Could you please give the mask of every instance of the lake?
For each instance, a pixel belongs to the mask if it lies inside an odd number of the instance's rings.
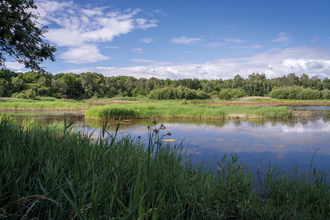
[[[269,165],[269,161],[273,165],[277,165],[284,169],[288,169],[292,170],[297,164],[300,169],[309,169],[311,165],[311,161],[315,152],[312,167],[322,170],[330,170],[330,164],[328,161],[330,157],[330,106],[309,106],[307,107],[292,107],[293,109],[303,111],[308,110],[314,112],[310,117],[302,118],[280,119],[255,119],[219,120],[166,119],[162,118],[158,119],[126,120],[120,122],[120,135],[125,135],[140,136],[143,140],[147,140],[148,136],[147,126],[153,126],[153,121],[157,121],[158,124],[164,124],[166,130],[162,131],[162,135],[171,132],[171,136],[166,136],[165,139],[174,139],[173,144],[180,144],[182,141],[190,153],[194,153],[193,158],[194,164],[205,160],[207,169],[210,167],[217,168],[216,160],[220,161],[225,154],[238,154],[240,157],[240,162],[246,167],[257,170],[260,162],[260,171]],[[29,119],[33,119],[43,124],[55,122],[63,122],[63,114],[69,115],[70,122],[76,120],[76,126],[83,128],[89,131],[95,130],[95,134],[99,134],[102,123],[101,121],[85,119],[83,113],[79,112],[21,111],[0,111],[0,114],[10,115],[17,120]],[[114,128],[118,121],[112,121],[112,128]]]

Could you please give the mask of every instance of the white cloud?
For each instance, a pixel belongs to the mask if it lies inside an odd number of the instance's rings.
[[[316,36],[312,39],[311,40],[310,42],[313,42],[321,38]]]
[[[147,63],[148,63],[157,62],[153,60],[141,59],[133,59],[130,61],[134,62]]]
[[[142,49],[140,48],[132,48],[132,52],[137,53],[143,53]]]
[[[153,27],[157,27],[157,26],[156,22],[159,20],[153,19],[155,20],[140,19],[136,19],[137,25],[138,23],[137,27],[140,28],[144,29]]]
[[[305,64],[307,68],[312,69],[322,69],[324,66],[323,62],[317,61],[306,61],[306,64]]]
[[[242,43],[245,41],[237,38],[236,39],[228,38],[224,40],[227,42],[231,42],[238,43]]]
[[[276,42],[284,42],[289,41],[289,37],[288,37],[287,33],[283,32],[281,32],[278,34],[278,38],[271,41]]]
[[[80,64],[84,63],[95,62],[103,60],[109,60],[109,58],[101,54],[96,45],[84,45],[82,46],[74,48],[71,48],[67,51],[61,54],[60,58],[64,59],[69,63],[73,63]]]
[[[250,46],[231,46],[231,48],[246,48],[244,49],[251,48],[255,48],[260,49],[258,48],[263,48],[263,46],[257,45],[254,45]]]
[[[25,65],[18,62],[5,62],[5,67],[9,69],[18,70],[25,68]]]
[[[145,29],[157,26],[157,20],[152,20],[137,18],[135,17],[142,9],[130,9],[123,11],[111,11],[106,7],[91,7],[90,5],[84,6],[77,4],[72,1],[61,2],[45,0],[36,2],[39,8],[35,11],[41,15],[41,18],[37,19],[41,26],[45,25],[49,25],[52,27],[44,34],[46,39],[58,46],[68,47],[69,50],[60,55],[60,58],[67,59],[67,62],[72,62],[76,61],[80,64],[82,59],[86,62],[97,62],[108,58],[101,54],[97,47],[96,43],[105,42],[110,42],[116,37],[126,34],[138,28]],[[76,51],[80,51],[84,52],[87,47],[92,48],[88,57],[92,59],[85,59]],[[69,57],[68,54],[69,54],[77,57]]]
[[[116,49],[120,48],[118,47],[120,46],[105,46],[105,48]]]
[[[123,75],[132,75],[138,78],[145,77],[145,78],[156,77],[166,79],[167,77],[173,79],[188,78],[211,79],[231,79],[238,74],[245,78],[254,72],[263,73],[269,78],[279,77],[294,72],[298,75],[305,73],[309,75],[317,75],[320,77],[330,77],[330,52],[321,48],[312,48],[304,46],[284,49],[271,49],[265,52],[257,53],[251,56],[236,58],[229,58],[214,60],[208,62],[198,63],[186,62],[173,65],[169,63],[151,63],[146,66],[139,66],[118,68],[114,67],[96,67],[96,71],[108,76]]]
[[[202,40],[199,38],[188,38],[185,36],[181,36],[183,37],[180,37],[172,39],[172,41],[170,42],[177,44],[191,44],[196,43]]]
[[[141,41],[145,43],[149,43],[153,42],[153,39],[151,38],[142,38]]]

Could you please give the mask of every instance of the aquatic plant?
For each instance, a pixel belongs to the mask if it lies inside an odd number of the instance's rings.
[[[218,164],[218,170],[207,170],[204,162],[194,165],[190,162],[192,155],[187,154],[183,145],[168,145],[162,139],[171,135],[165,131],[165,126],[156,124],[148,127],[149,139],[144,142],[139,137],[135,138],[129,135],[121,136],[117,125],[115,133],[108,132],[107,121],[104,122],[99,136],[95,138],[93,133],[88,134],[83,131],[70,131],[72,124],[63,123],[62,132],[51,126],[43,126],[31,121],[29,125],[23,126],[3,116],[0,121],[0,190],[0,216],[4,219],[148,219],[306,219],[328,219],[330,215],[330,186],[327,182],[328,173],[316,170],[298,171],[298,167],[288,174],[270,165],[264,172],[259,168],[253,177],[252,171],[239,163],[239,156],[233,155],[228,159],[226,154]]]
[[[145,103],[138,103],[117,105],[115,104],[98,107],[93,107],[86,111],[86,118],[97,118],[101,119],[108,117],[112,119],[125,118],[139,118],[162,117],[174,118],[177,117],[189,118],[220,119],[224,119],[240,117],[260,118],[275,117],[291,117],[293,112],[286,107],[265,107],[261,108],[257,106],[234,106],[236,105],[228,106],[214,105],[210,106],[208,105],[183,105],[177,102],[169,101],[161,101],[163,102]]]

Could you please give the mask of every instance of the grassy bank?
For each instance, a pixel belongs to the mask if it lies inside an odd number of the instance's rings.
[[[109,134],[104,127],[98,140],[94,140],[80,132],[72,132],[57,126],[41,126],[33,122],[28,125],[21,126],[10,120],[2,119],[0,123],[0,184],[1,188],[0,199],[0,216],[4,219],[139,219],[326,219],[330,218],[330,187],[327,183],[327,173],[314,170],[310,172],[300,172],[296,169],[289,174],[281,172],[277,167],[268,168],[265,172],[256,173],[258,178],[253,178],[251,170],[243,169],[236,156],[228,160],[224,157],[219,163],[218,172],[204,170],[204,163],[192,165],[189,155],[185,154],[183,146],[171,146],[161,141],[164,133],[162,125],[151,129],[149,139],[145,144],[137,138],[126,136],[116,137],[116,133]]]
[[[113,119],[120,118],[139,118],[162,117],[167,117],[172,118],[179,117],[213,119],[224,119],[240,117],[254,118],[283,117],[288,117],[292,116],[293,111],[289,111],[287,107],[265,107],[261,108],[257,106],[225,106],[217,105],[213,106],[205,105],[193,105],[189,104],[185,105],[178,102],[170,101],[160,101],[162,102],[140,103],[117,105],[116,104],[97,107],[93,107],[86,111],[86,118],[104,118],[108,117]]]
[[[27,110],[36,109],[45,110],[43,109],[55,110],[59,110],[63,109],[67,110],[84,109],[88,109],[90,105],[89,103],[84,103],[74,100],[64,99],[46,98],[40,97],[42,98],[34,99],[36,100],[30,99],[16,99],[0,100],[0,109]]]

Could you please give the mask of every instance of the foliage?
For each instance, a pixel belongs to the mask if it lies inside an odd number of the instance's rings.
[[[37,26],[37,15],[32,13],[31,10],[37,8],[33,0],[0,0],[0,66],[5,66],[5,56],[7,54],[15,59],[20,63],[24,64],[26,68],[30,68],[39,71],[44,72],[43,68],[39,66],[46,58],[55,61],[53,53],[56,51],[55,47],[42,41],[43,34],[46,32],[45,27],[40,30]]]
[[[214,105],[210,106],[202,105],[183,105],[179,102],[169,101],[162,101],[160,102],[143,103],[121,104],[114,104],[97,107],[93,107],[87,110],[85,114],[86,118],[90,118],[103,119],[107,117],[112,119],[125,118],[139,118],[162,117],[166,117],[173,118],[177,117],[202,118],[225,119],[239,117],[261,118],[272,117],[291,117],[293,112],[286,107],[265,107],[261,108],[257,106],[237,106],[233,105],[229,106]]]
[[[329,89],[325,89],[321,91],[309,88],[305,88],[301,86],[292,86],[288,87],[276,87],[267,95],[272,98],[285,99],[300,99],[304,100],[319,99],[329,99],[330,97],[330,93]]]
[[[228,100],[234,98],[232,99],[240,98],[244,96],[246,96],[245,90],[244,92],[242,89],[238,88],[239,89],[232,89],[228,88],[230,89],[223,89],[219,92],[218,97],[220,99],[224,99]]]
[[[1,188],[0,199],[0,216],[5,219],[157,219],[330,219],[330,187],[327,181],[329,173],[316,170],[298,171],[297,167],[290,174],[270,165],[263,172],[258,169],[256,173],[240,164],[238,155],[233,155],[228,159],[226,154],[220,161],[216,161],[219,170],[206,170],[204,162],[192,165],[192,155],[188,155],[183,145],[170,145],[163,142],[164,125],[149,127],[149,139],[144,142],[138,138],[120,134],[117,127],[114,133],[108,131],[105,121],[100,136],[96,137],[78,130],[74,132],[70,124],[56,125],[41,126],[33,122],[25,122],[21,125],[3,116],[0,120],[0,138],[3,143],[0,147],[0,184]]]
[[[85,103],[79,102],[75,100],[63,99],[56,99],[52,97],[36,97],[32,98],[31,96],[31,99],[16,99],[8,100],[1,102],[0,107],[0,109],[77,109],[75,110],[83,109],[87,109],[89,105],[89,103]],[[13,95],[18,96],[20,96],[24,94],[25,98],[26,98],[27,93],[18,93]]]
[[[19,93],[16,93],[12,94],[13,99],[14,98],[27,99],[34,99],[36,96],[36,92],[34,90],[30,89],[28,90],[24,90]]]
[[[314,92],[315,94],[309,97],[319,99],[328,99],[329,95],[326,89],[330,89],[330,79],[326,78],[322,80],[316,77],[310,78],[304,73],[300,78],[293,73],[291,73],[286,76],[271,79],[267,79],[264,74],[253,73],[245,79],[237,75],[232,79],[224,80],[220,79],[214,80],[182,79],[177,80],[152,78],[148,79],[143,78],[137,79],[131,76],[106,77],[101,74],[89,72],[79,74],[71,73],[60,73],[55,75],[31,71],[23,73],[17,73],[7,70],[0,70],[0,96],[10,97],[14,93],[19,93],[24,90],[34,89],[36,96],[42,96],[58,98],[62,95],[66,95],[70,98],[79,99],[103,99],[101,98],[110,99],[121,97],[134,98],[148,98],[157,100],[184,99],[188,100],[218,98],[225,100],[233,99],[245,96],[265,96],[278,87],[288,87],[306,89],[310,88],[307,93],[294,98],[307,97],[309,93]],[[287,95],[279,95],[285,98]]]
[[[181,86],[175,87],[168,87],[152,90],[147,98],[161,100],[180,99],[184,99],[188,100],[195,99],[206,99],[210,97],[209,95],[202,91],[198,90],[196,91],[180,85]]]

